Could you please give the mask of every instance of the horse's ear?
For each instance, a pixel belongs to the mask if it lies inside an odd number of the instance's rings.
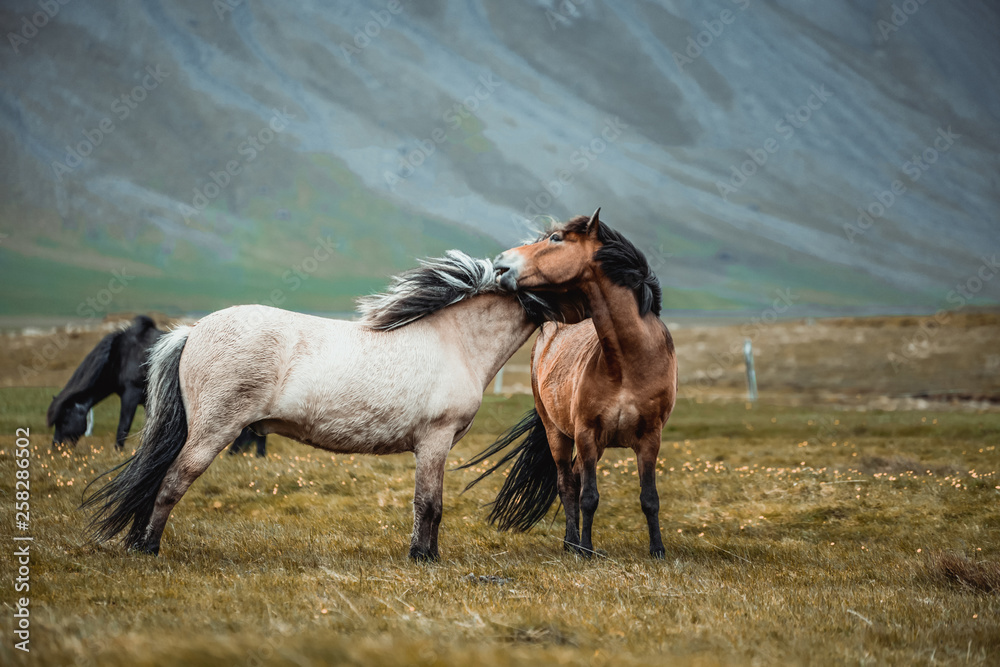
[[[598,207],[591,217],[587,224],[586,232],[589,236],[597,238],[597,236],[600,225],[599,214],[601,209]]]

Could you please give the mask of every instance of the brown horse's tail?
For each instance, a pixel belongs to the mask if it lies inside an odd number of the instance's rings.
[[[545,517],[557,496],[557,468],[549,447],[544,426],[535,409],[524,415],[520,422],[506,432],[495,443],[459,468],[467,468],[483,462],[523,438],[518,445],[477,478],[467,485],[467,490],[494,472],[504,467],[513,460],[513,465],[494,502],[488,519],[502,530],[526,531]]]

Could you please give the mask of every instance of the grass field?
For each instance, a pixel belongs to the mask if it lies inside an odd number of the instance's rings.
[[[43,415],[51,388],[0,389],[0,472],[5,536],[13,534],[14,429],[31,430],[31,654],[13,650],[12,607],[15,563],[9,538],[0,565],[5,588],[1,657],[4,664],[166,665],[215,664],[596,664],[997,664],[1000,659],[1000,474],[1000,413],[962,410],[883,412],[681,400],[665,432],[658,476],[667,559],[650,560],[632,452],[611,449],[600,465],[601,502],[595,523],[595,545],[607,554],[588,561],[562,551],[560,516],[526,534],[497,533],[483,519],[500,477],[459,495],[474,470],[447,473],[440,563],[418,565],[405,558],[412,520],[413,456],[375,458],[337,456],[271,436],[268,459],[221,456],[178,505],[166,530],[159,559],[124,553],[117,545],[89,546],[84,541],[85,516],[76,509],[86,482],[124,458],[112,449],[118,404],[111,399],[98,407],[95,433],[72,452],[50,453]],[[452,464],[477,452],[531,404],[529,396],[488,396],[472,431],[451,454]]]

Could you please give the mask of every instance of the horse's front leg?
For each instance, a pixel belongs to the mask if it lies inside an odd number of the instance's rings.
[[[135,413],[140,402],[141,402],[143,393],[141,388],[130,385],[128,385],[121,396],[120,417],[116,438],[116,448],[120,450],[124,448],[125,442],[131,428]]]
[[[564,508],[566,523],[564,541],[564,548],[569,551],[578,552],[580,543],[579,524],[579,504],[580,488],[579,477],[573,469],[572,457],[574,444],[572,439],[558,431],[554,425],[545,423],[546,433],[553,458],[556,464],[557,474],[557,489]]]
[[[580,544],[582,556],[590,557],[594,552],[592,537],[592,529],[593,521],[599,502],[599,495],[596,478],[596,465],[598,456],[594,434],[592,430],[580,430],[576,435],[577,454],[578,458],[577,464],[580,474],[581,539]]]
[[[435,560],[439,559],[438,542],[438,535],[443,505],[443,482],[446,460],[453,442],[453,433],[438,434],[418,444],[415,450],[416,464],[414,502],[414,522],[409,557],[415,560]]]
[[[656,484],[656,464],[660,447],[660,430],[655,428],[655,431],[642,437],[636,449],[640,486],[641,486],[640,499],[642,510],[646,518],[649,532],[650,554],[655,558],[662,558],[666,555],[662,539],[659,521],[659,502]]]

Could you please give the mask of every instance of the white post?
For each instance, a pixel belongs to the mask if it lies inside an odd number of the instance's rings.
[[[754,360],[751,339],[745,338],[744,351],[746,368],[748,395],[748,402],[756,402],[758,397],[757,384],[754,365]]]
[[[503,387],[503,381],[504,367],[502,367],[495,376],[494,387],[494,393],[498,394],[502,393]]]

